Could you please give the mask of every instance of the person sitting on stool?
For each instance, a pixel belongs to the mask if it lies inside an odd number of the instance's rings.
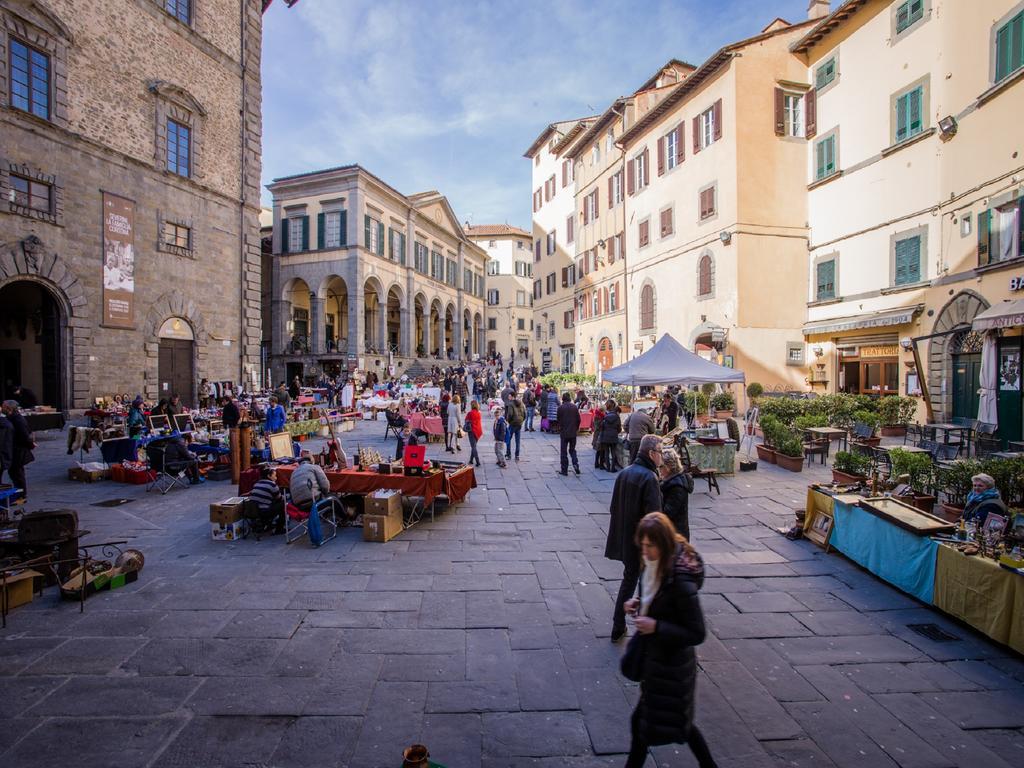
[[[181,436],[172,439],[165,443],[164,454],[164,462],[165,470],[170,465],[182,465],[187,476],[193,485],[205,482],[199,472],[197,459],[190,451],[188,447],[192,440],[192,433],[185,433]]]
[[[283,496],[276,480],[276,468],[272,465],[261,469],[261,478],[250,491],[249,498],[259,507],[261,523],[268,529],[273,525],[273,534],[281,534],[285,532],[285,504]]]

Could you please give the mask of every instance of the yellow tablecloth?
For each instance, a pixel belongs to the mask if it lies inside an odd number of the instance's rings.
[[[975,556],[968,557],[948,546],[938,546],[934,598],[934,605],[949,614],[960,619],[998,642],[1005,644],[1024,654],[1024,577],[1000,567],[992,560]]]

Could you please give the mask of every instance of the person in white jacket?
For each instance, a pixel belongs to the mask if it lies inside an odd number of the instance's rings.
[[[447,451],[453,453],[461,450],[461,446],[459,442],[459,431],[462,427],[464,416],[463,408],[460,396],[456,393],[449,404],[447,414],[448,422],[447,427],[451,437],[451,442],[454,447],[448,446]]]

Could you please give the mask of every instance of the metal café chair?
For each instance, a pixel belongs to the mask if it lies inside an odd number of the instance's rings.
[[[904,440],[904,446],[908,445],[908,443],[912,445],[918,445],[924,438],[924,433],[921,425],[915,422],[907,425]]]

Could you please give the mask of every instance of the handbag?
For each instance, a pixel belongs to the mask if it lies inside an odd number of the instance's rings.
[[[625,652],[620,661],[620,671],[627,679],[639,683],[643,677],[647,647],[645,635],[633,634],[628,642]]]

